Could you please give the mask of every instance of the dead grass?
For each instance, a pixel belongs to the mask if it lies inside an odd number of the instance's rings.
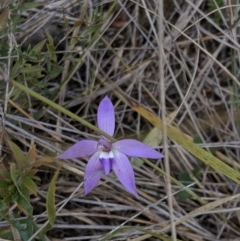
[[[13,32],[9,39],[13,49],[18,42],[25,49],[29,43],[33,45],[47,38],[46,31],[50,34],[58,47],[55,52],[57,57],[57,65],[62,67],[61,74],[51,80],[47,75],[37,80],[20,79],[23,84],[85,119],[95,125],[97,105],[103,96],[108,95],[114,103],[116,112],[116,139],[131,137],[144,140],[153,127],[144,119],[120,100],[117,85],[124,93],[166,120],[168,125],[172,125],[181,130],[197,143],[233,168],[239,170],[240,153],[239,148],[239,29],[238,14],[240,5],[239,1],[228,0],[221,6],[210,7],[207,1],[164,1],[163,17],[158,11],[158,1],[123,1],[79,1],[75,0],[49,1],[41,0],[42,5],[25,11],[21,14],[27,20],[18,26],[23,32]],[[189,196],[186,191],[146,164],[135,165],[135,175],[140,200],[136,199],[127,193],[112,174],[104,178],[98,186],[87,196],[83,198],[83,174],[87,159],[57,161],[39,170],[38,196],[32,199],[36,223],[41,227],[47,222],[46,207],[46,196],[49,183],[57,167],[62,166],[56,186],[56,202],[57,216],[53,229],[47,233],[46,240],[130,240],[134,241],[147,240],[183,240],[187,241],[218,240],[224,241],[238,240],[240,236],[239,195],[239,186],[228,178],[216,172],[167,138],[167,133],[162,133],[161,141],[154,144],[166,155],[165,166],[163,161],[153,163],[190,188],[197,195],[198,199]],[[9,96],[8,109],[6,116],[6,134],[26,151],[31,145],[36,144],[39,155],[54,156],[78,140],[96,138],[97,134],[58,111],[10,86],[6,92]],[[19,53],[9,51],[8,61],[9,74]],[[0,221],[0,227],[4,228],[9,225],[4,221]],[[47,66],[49,59],[41,61],[42,66]],[[222,1],[211,1],[216,4]]]

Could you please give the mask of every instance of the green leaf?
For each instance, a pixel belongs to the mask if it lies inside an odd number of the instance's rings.
[[[30,192],[31,193],[35,195],[37,195],[37,187],[36,183],[32,180],[33,179],[28,176],[26,176],[22,178],[24,179],[22,180],[23,184]]]
[[[16,201],[20,210],[26,210],[29,215],[32,215],[33,211],[33,208],[29,200],[27,200],[27,198],[25,196],[21,195],[19,195],[18,199]]]
[[[15,163],[12,163],[10,166],[10,173],[12,180],[15,185],[16,188],[18,188],[18,183],[16,171],[16,167]]]
[[[13,153],[14,156],[17,161],[17,162],[20,166],[21,167],[25,167],[27,163],[26,160],[26,158],[21,149],[14,143],[10,141],[8,141],[8,144]]]
[[[22,240],[24,241],[28,241],[34,233],[34,228],[35,224],[32,216],[29,216],[25,219],[20,219],[16,218],[14,219],[10,219],[6,217],[5,218],[8,223],[18,231],[20,235]]]
[[[20,72],[23,73],[27,74],[34,73],[36,74],[36,72],[40,72],[45,70],[46,69],[40,66],[27,66],[29,67],[25,67],[21,68]]]
[[[43,5],[41,3],[33,2],[26,2],[28,3],[24,3],[21,5],[21,9],[24,10],[30,9],[40,7]]]
[[[52,53],[56,50],[55,49],[54,45],[50,44],[47,44],[48,51],[51,53]]]
[[[32,180],[39,181],[41,181],[41,178],[37,176],[32,176],[32,178],[31,176]],[[37,172],[37,171],[36,170],[36,172]]]
[[[24,228],[19,219],[16,219],[12,220],[6,217],[5,218],[8,223],[9,223],[15,228],[19,231],[24,229]]]
[[[54,43],[54,42],[52,37],[49,33],[45,33],[47,34],[47,38],[50,45],[52,45],[55,50]]]
[[[38,235],[36,236],[39,238],[34,240],[39,240],[44,241],[45,239],[44,235],[42,231],[39,232],[39,228],[34,221],[33,217],[32,216],[28,216],[28,218],[26,220],[26,233],[27,235],[25,240],[27,240],[28,241],[33,234],[38,231]]]
[[[48,79],[54,79],[59,76],[60,73],[61,75],[63,68],[61,66],[57,66],[55,67],[54,67],[52,71],[47,75]]]
[[[0,230],[0,239],[1,237],[4,241],[5,239],[8,240],[14,240],[13,237],[12,233],[9,228],[4,228],[6,229],[2,228],[4,229]]]
[[[0,180],[0,189],[7,189],[9,185],[10,184],[6,181],[2,180]]]
[[[59,170],[57,170],[53,177],[49,186],[48,192],[47,195],[47,213],[49,222],[52,227],[55,221],[56,216],[55,203],[55,197],[56,181],[58,177],[59,174]]]
[[[12,69],[11,68],[10,76],[11,78],[15,78],[19,73],[20,71],[21,65],[19,61],[17,61],[14,65]]]
[[[40,53],[40,52],[44,46],[46,42],[46,39],[40,42],[36,45],[34,46],[30,52],[30,54],[34,54],[35,55]]]
[[[36,147],[35,145],[31,147],[28,152],[26,156],[26,160],[28,164],[33,163],[34,163],[37,157]]]
[[[10,204],[12,200],[11,195],[9,195],[7,196],[3,199],[3,201],[5,204]]]
[[[11,177],[13,181],[18,192],[19,196],[17,200],[17,202],[19,206],[19,207],[23,207],[28,213],[28,214],[32,214],[33,209],[29,201],[29,198],[26,193],[25,196],[21,190],[20,190],[17,178],[16,171],[16,166],[14,163],[10,165],[10,171]]]
[[[23,229],[25,230],[22,230],[19,232],[21,237],[24,241],[28,241],[34,233],[34,221],[32,216],[28,216],[27,219],[23,220],[22,223],[24,220],[24,224],[27,226]]]
[[[9,10],[7,7],[0,15],[0,32],[2,32],[5,28],[7,24],[8,20]]]

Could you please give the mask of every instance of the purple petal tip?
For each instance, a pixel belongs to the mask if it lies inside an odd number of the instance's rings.
[[[103,131],[107,133],[108,135],[113,136],[115,127],[115,116],[114,107],[111,101],[108,97],[109,96],[105,96],[100,103],[98,108],[97,117],[98,127]]]
[[[57,158],[62,159],[70,159],[84,157],[90,156],[96,152],[97,150],[97,141],[89,140],[82,140],[80,141],[79,141],[62,153],[57,156]]]
[[[137,198],[138,198],[138,196],[135,181],[134,173],[133,168],[127,156],[117,151],[114,151],[114,161],[112,165],[114,171],[117,177],[122,184],[126,189],[126,190]]]
[[[133,139],[125,139],[116,142],[112,144],[113,148],[126,155],[134,157],[141,157],[146,158],[159,159],[163,157],[163,156],[164,155],[157,151],[143,143]]]

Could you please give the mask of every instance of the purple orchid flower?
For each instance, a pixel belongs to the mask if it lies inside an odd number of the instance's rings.
[[[125,139],[111,143],[106,137],[101,137],[99,141],[89,140],[81,140],[75,144],[57,157],[61,159],[70,159],[91,156],[86,166],[84,177],[84,184],[85,196],[97,185],[104,173],[108,175],[112,168],[119,180],[129,193],[133,194],[138,199],[138,195],[136,189],[134,174],[133,168],[127,156],[147,158],[158,159],[162,158],[163,155],[150,147],[134,139]],[[108,135],[113,136],[115,127],[115,114],[113,105],[109,98],[106,96],[99,105],[97,115],[98,128],[107,133]]]

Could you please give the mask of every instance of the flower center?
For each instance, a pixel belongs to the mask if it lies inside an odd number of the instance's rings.
[[[110,170],[111,170],[114,159],[114,155],[112,151],[111,150],[111,142],[108,141],[105,137],[101,137],[98,142],[98,150],[100,151],[99,158],[99,159],[101,163],[103,168],[106,175],[109,174]]]
[[[104,152],[110,152],[111,150],[111,144],[106,138],[102,137],[101,137],[98,142],[98,149],[103,151]]]

